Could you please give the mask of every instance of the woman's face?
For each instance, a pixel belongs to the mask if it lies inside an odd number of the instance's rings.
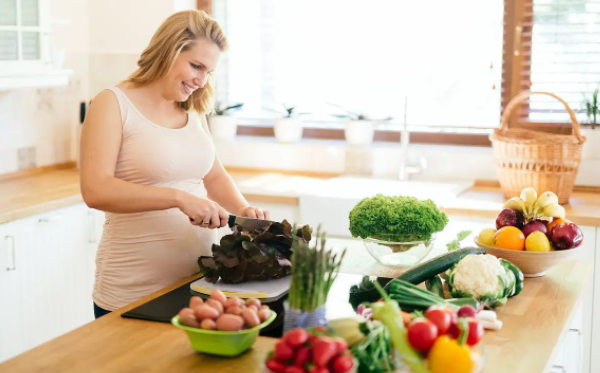
[[[163,86],[169,99],[173,99],[178,102],[184,102],[196,89],[203,88],[206,83],[208,78],[208,74],[212,74],[217,65],[220,54],[220,49],[215,43],[207,39],[203,38],[197,40],[188,50],[181,52],[175,61],[172,70],[163,78]]]

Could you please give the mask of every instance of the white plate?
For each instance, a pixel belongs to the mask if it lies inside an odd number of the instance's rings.
[[[211,283],[202,278],[190,284],[190,287],[193,292],[208,295],[215,289],[221,290],[227,296],[237,296],[241,298],[256,298],[265,301],[273,301],[278,299],[289,292],[291,276],[287,276],[279,279],[264,281],[253,281],[237,284],[226,284],[219,280],[217,283]]]

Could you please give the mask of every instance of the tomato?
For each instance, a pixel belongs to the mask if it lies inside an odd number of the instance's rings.
[[[278,361],[274,359],[268,359],[266,363],[266,367],[270,370],[275,373],[284,373],[286,367],[283,363]]]
[[[417,350],[425,352],[429,350],[433,345],[435,341],[438,336],[438,330],[436,326],[431,321],[424,319],[419,319],[414,321],[409,325],[408,330],[408,340],[411,345]]]
[[[294,353],[293,349],[288,345],[282,341],[280,341],[276,343],[275,348],[275,358],[279,361],[284,362],[289,360],[293,357]]]
[[[425,314],[426,318],[430,321],[437,327],[439,335],[443,335],[448,332],[452,324],[452,318],[450,313],[442,309],[429,308]]]
[[[325,367],[312,366],[308,371],[308,373],[330,373],[328,369]]]
[[[309,333],[304,329],[300,328],[296,328],[289,331],[283,336],[283,340],[292,348],[296,348],[301,346],[308,341]]]
[[[484,328],[483,326],[478,320],[474,319],[470,319],[468,324],[469,328],[467,340],[467,344],[471,346],[478,344],[479,342],[483,337],[484,333]]]

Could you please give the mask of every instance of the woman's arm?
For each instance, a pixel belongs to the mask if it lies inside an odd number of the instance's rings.
[[[81,137],[80,170],[80,179],[82,196],[86,204],[90,207],[105,211],[120,213],[129,213],[179,208],[199,225],[210,219],[214,222],[211,227],[222,226],[226,223],[227,215],[223,209],[215,203],[173,188],[169,188],[146,186],[127,182],[114,177],[115,168],[122,138],[122,122],[119,107],[113,93],[107,90],[102,92],[94,99],[84,123]]]

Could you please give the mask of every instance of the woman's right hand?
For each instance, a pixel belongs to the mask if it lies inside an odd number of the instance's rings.
[[[208,199],[195,196],[189,193],[184,193],[179,200],[179,208],[183,213],[189,217],[191,223],[200,227],[213,229],[225,226],[227,223],[229,215],[226,210],[217,203]]]

